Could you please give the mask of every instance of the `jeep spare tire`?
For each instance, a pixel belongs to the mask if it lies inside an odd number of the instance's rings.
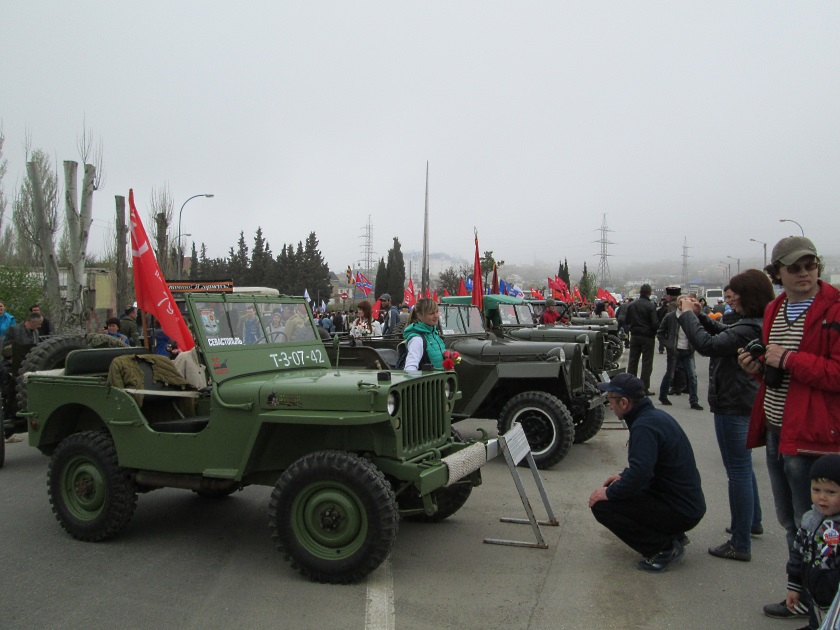
[[[73,350],[91,348],[116,347],[125,347],[119,339],[98,333],[84,336],[53,337],[46,339],[34,347],[25,357],[16,378],[16,397],[18,411],[27,411],[27,394],[24,376],[27,372],[49,370],[63,368],[68,354]]]

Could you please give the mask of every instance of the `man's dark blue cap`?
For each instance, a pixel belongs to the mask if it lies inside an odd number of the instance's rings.
[[[645,396],[645,388],[643,382],[638,378],[628,373],[624,372],[616,375],[607,383],[598,383],[598,388],[604,392],[615,392],[632,399],[639,399]]]

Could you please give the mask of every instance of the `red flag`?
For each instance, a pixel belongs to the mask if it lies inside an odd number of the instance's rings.
[[[493,273],[490,292],[492,294],[500,294],[499,285],[499,281],[496,262],[494,264],[493,269]]]
[[[180,350],[185,351],[191,350],[195,345],[194,340],[174,300],[161,271],[134,203],[133,189],[129,190],[129,200],[134,284],[138,307],[157,318],[163,330],[172,340],[176,341]]]
[[[555,277],[555,279],[549,277],[547,278],[548,288],[554,290],[562,291],[562,285],[558,284]]]
[[[378,319],[380,312],[381,303],[379,299],[377,299],[372,306],[371,311],[372,319],[374,320]]]
[[[444,288],[444,297],[446,297],[450,296],[448,289]]]
[[[558,286],[559,284],[559,289],[563,291],[568,291],[568,287],[566,283],[563,279],[558,276],[555,276],[555,282]]]
[[[469,293],[466,287],[465,282],[463,277],[462,277],[460,278],[459,279],[459,283],[457,295],[460,296],[464,296],[469,295]]]
[[[433,293],[432,298],[435,303],[438,303],[439,299],[438,300],[438,295],[436,289]]]
[[[479,246],[476,231],[475,240],[475,254],[473,276],[472,298],[471,302],[480,309],[482,308],[483,302],[482,274],[481,273],[481,262],[479,252]]]
[[[425,294],[425,298],[430,299],[431,297],[431,295],[429,287],[426,287]]]
[[[544,299],[543,295],[539,290],[535,289],[532,286],[531,291],[531,297],[534,299]]]
[[[582,303],[584,301],[582,296],[577,285],[575,285],[573,291],[574,299]]]
[[[407,289],[404,290],[404,301],[411,309],[415,304],[416,300],[415,295],[413,283],[413,279],[410,278],[409,280]]]

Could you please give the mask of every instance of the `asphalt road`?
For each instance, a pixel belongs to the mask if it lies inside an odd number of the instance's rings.
[[[483,545],[484,537],[534,540],[530,526],[498,522],[501,516],[525,516],[504,459],[495,459],[484,468],[484,484],[475,490],[464,508],[445,522],[432,525],[402,522],[392,557],[364,583],[341,587],[309,583],[296,574],[274,548],[267,527],[270,488],[252,487],[221,501],[204,500],[187,491],[161,490],[140,497],[133,521],[119,539],[97,544],[81,543],[66,535],[52,516],[46,490],[47,458],[24,443],[8,445],[6,466],[0,471],[0,625],[1,629],[58,628],[371,628],[642,629],[799,628],[806,621],[775,621],[762,616],[761,605],[783,599],[785,552],[784,534],[775,519],[763,451],[754,453],[766,533],[754,541],[751,563],[716,559],[706,549],[724,541],[729,520],[726,480],[715,440],[711,413],[690,410],[684,394],[668,409],[687,431],[695,450],[709,509],[700,525],[688,534],[692,541],[683,560],[664,574],[652,575],[635,570],[636,554],[595,522],[587,507],[589,493],[625,462],[627,431],[605,429],[586,444],[574,446],[568,458],[542,474],[559,526],[542,528],[549,550]],[[702,405],[706,407],[707,359],[697,357]],[[544,512],[532,480],[522,474],[538,516]],[[493,431],[493,422],[469,421],[458,426],[471,435],[478,426]],[[666,361],[657,354],[654,378],[657,385]]]

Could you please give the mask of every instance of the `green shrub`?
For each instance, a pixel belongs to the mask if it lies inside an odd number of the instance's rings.
[[[34,304],[43,302],[43,282],[42,278],[24,269],[0,265],[0,298],[6,306],[6,311],[13,315],[18,323],[22,323],[25,319],[30,307]],[[46,311],[42,304],[42,312]]]

